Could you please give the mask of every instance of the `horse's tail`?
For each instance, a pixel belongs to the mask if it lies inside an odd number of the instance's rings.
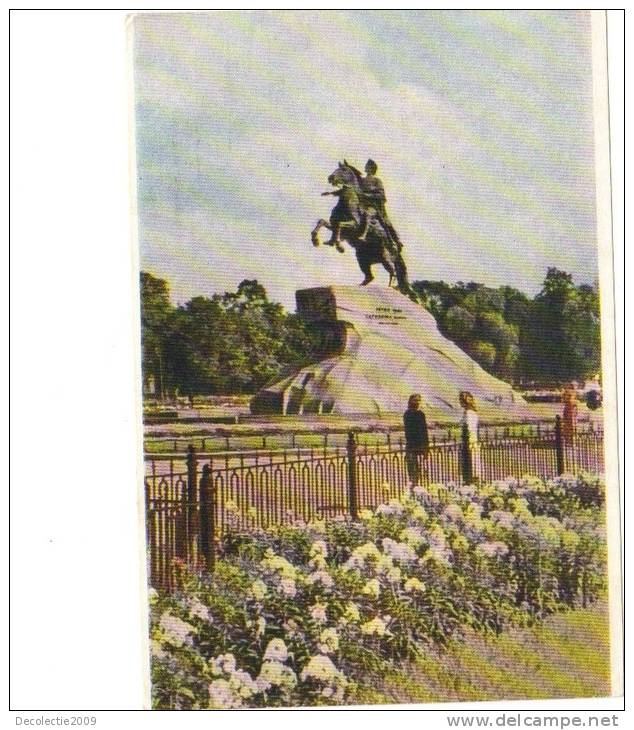
[[[406,265],[400,252],[394,257],[394,265],[398,288],[403,294],[407,296],[415,302],[420,301],[415,291],[411,286],[408,279],[408,274]]]

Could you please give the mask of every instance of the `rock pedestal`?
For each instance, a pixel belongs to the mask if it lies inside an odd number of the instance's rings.
[[[434,317],[422,306],[413,302],[396,290],[376,287],[331,286],[296,291],[297,311],[321,333],[321,360],[262,390],[252,399],[252,413],[287,414],[331,413],[342,415],[372,414],[379,415],[404,411],[410,393],[421,393],[425,410],[433,415],[461,418],[462,410],[458,402],[459,391],[468,390],[474,395],[481,413],[498,417],[516,415],[525,409],[525,402],[509,385],[487,373],[467,354],[439,332]]]

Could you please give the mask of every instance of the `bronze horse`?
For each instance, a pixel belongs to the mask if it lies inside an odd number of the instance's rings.
[[[362,195],[357,172],[344,161],[327,179],[330,184],[338,187],[338,201],[331,213],[330,221],[321,218],[311,233],[311,239],[314,246],[319,246],[321,242],[319,236],[320,228],[326,228],[333,232],[339,226],[341,239],[346,241],[354,248],[359,266],[365,277],[360,286],[365,286],[374,279],[371,268],[373,264],[381,264],[389,275],[389,287],[396,277],[397,287],[403,294],[412,295],[412,290],[408,281],[407,270],[401,254],[378,215],[371,210],[363,208]],[[341,252],[345,249],[332,240],[324,243],[328,245],[337,245],[337,249]],[[367,230],[364,224],[364,211],[367,216]],[[364,239],[359,238],[365,232]]]

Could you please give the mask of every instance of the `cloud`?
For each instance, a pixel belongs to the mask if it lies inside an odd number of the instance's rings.
[[[309,232],[318,218],[328,216],[331,202],[319,196],[338,160],[345,157],[361,166],[368,156],[378,160],[392,218],[406,244],[405,253],[412,278],[474,279],[493,285],[508,283],[530,292],[537,291],[547,266],[556,265],[589,282],[596,277],[596,259],[592,141],[588,22],[586,14],[411,12],[304,12],[141,15],[135,18],[135,61],[141,265],[171,281],[176,299],[233,288],[243,278],[259,278],[273,296],[291,306],[296,287],[358,282],[360,276],[351,252],[345,256],[309,246]]]

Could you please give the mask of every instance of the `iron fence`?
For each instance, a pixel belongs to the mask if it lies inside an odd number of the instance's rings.
[[[192,444],[199,451],[212,453],[228,451],[239,452],[247,450],[265,452],[284,449],[288,450],[318,448],[345,447],[350,427],[331,427],[325,428],[306,428],[282,429],[268,428],[264,431],[236,432],[229,429],[217,429],[215,433],[196,433],[189,435],[146,435],[144,442],[146,453],[185,455]],[[507,425],[481,424],[479,430],[481,439],[492,439],[522,435],[538,437],[542,431],[554,428],[551,421],[534,421]],[[403,426],[371,426],[355,429],[359,443],[368,446],[397,444],[403,437]],[[431,440],[440,443],[460,438],[460,425],[430,425]],[[583,433],[594,429],[593,421],[579,419],[577,427],[579,432]]]
[[[549,428],[541,427],[538,433],[520,435],[483,433],[476,444],[472,443],[465,426],[460,437],[432,443],[427,454],[409,454],[401,441],[371,446],[358,444],[356,434],[350,431],[345,447],[217,454],[199,453],[191,445],[186,456],[146,455],[146,517],[150,582],[157,587],[172,588],[175,584],[178,561],[213,568],[216,541],[229,530],[257,530],[279,525],[357,517],[360,510],[373,509],[410,489],[413,477],[423,486],[431,484],[456,485],[478,481],[491,482],[509,477],[520,478],[527,474],[548,478],[564,473],[603,472],[603,431],[597,427],[577,432],[572,441],[566,442],[559,419]]]

